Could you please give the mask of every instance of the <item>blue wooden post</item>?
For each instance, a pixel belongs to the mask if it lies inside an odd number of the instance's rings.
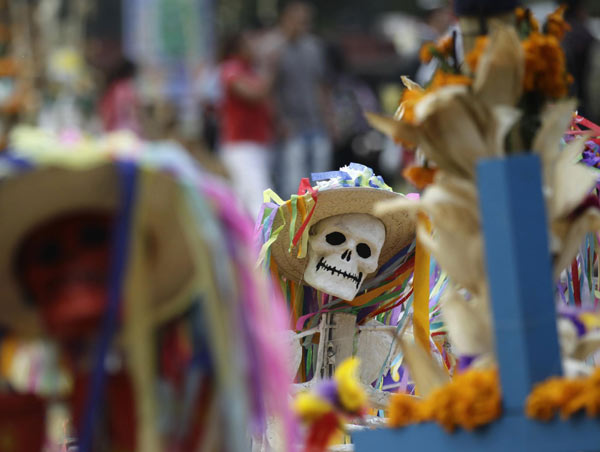
[[[555,309],[553,299],[551,263],[547,230],[547,220],[542,190],[540,163],[538,157],[532,154],[524,154],[505,159],[483,160],[478,166],[478,182],[480,211],[482,216],[487,270],[492,306],[497,354],[505,410],[516,410],[521,412],[526,398],[535,383],[562,372],[557,335]]]
[[[567,421],[555,420],[545,423],[529,419],[523,414],[526,398],[534,384],[554,375],[560,375],[561,367],[557,336],[545,207],[541,189],[541,176],[539,160],[535,155],[521,155],[502,159],[483,160],[478,166],[478,187],[484,234],[487,271],[490,288],[497,352],[503,396],[504,412],[502,418],[486,427],[470,432],[460,430],[450,435],[434,423],[413,425],[400,429],[384,429],[354,433],[352,438],[357,452],[417,450],[421,452],[436,452],[442,450],[450,452],[518,452],[533,451],[556,452],[590,452],[600,450],[600,421],[581,416]]]

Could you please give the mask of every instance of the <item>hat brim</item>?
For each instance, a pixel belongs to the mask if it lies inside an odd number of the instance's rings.
[[[0,216],[2,220],[2,233],[0,237],[0,325],[22,334],[31,335],[42,334],[44,329],[37,309],[26,298],[17,281],[15,263],[19,247],[27,234],[39,224],[56,216],[83,209],[96,209],[116,211],[119,200],[120,184],[116,163],[105,163],[86,169],[77,169],[58,167],[40,167],[2,179],[0,183]],[[137,191],[137,208],[144,207],[143,221],[135,233],[144,235],[147,243],[148,281],[152,286],[150,292],[152,296],[151,303],[163,303],[177,295],[182,288],[188,285],[193,276],[194,268],[178,213],[178,188],[172,176],[164,172],[150,171],[144,173],[143,189]]]
[[[381,214],[376,214],[374,210],[375,206],[378,202],[396,199],[404,196],[398,193],[367,187],[345,187],[343,188],[331,189],[318,192],[315,210],[307,228],[326,218],[347,213],[360,213],[369,214],[381,220],[385,226],[386,236],[379,259],[378,268],[387,262],[415,239],[416,228],[414,219],[407,210],[398,209]],[[297,258],[297,245],[289,253],[289,243],[291,219],[288,208],[288,202],[279,207],[285,219],[285,224],[271,248],[271,255],[277,265],[281,275],[295,282],[302,282],[307,260],[306,258]],[[284,220],[279,213],[274,219],[273,230],[279,228]],[[301,225],[301,220],[296,218],[295,232]],[[310,198],[310,194],[306,194],[306,199]]]

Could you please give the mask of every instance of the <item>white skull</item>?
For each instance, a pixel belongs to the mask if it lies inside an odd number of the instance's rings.
[[[330,217],[319,221],[311,230],[308,245],[308,262],[304,275],[304,281],[311,286],[328,294],[348,301],[353,300],[367,276],[377,270],[379,257],[385,238],[385,226],[379,219],[367,214],[344,214]]]

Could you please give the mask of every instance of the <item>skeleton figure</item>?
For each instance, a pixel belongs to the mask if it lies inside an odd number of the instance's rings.
[[[309,285],[330,295],[349,301],[353,300],[367,278],[377,270],[379,258],[386,236],[386,230],[382,221],[372,215],[361,213],[350,213],[329,217],[319,221],[311,229],[309,238],[306,268],[304,274],[304,281]],[[320,334],[316,370],[316,375],[321,378],[327,378],[332,376],[337,366],[344,360],[353,355],[356,337],[356,354],[361,360],[360,380],[366,385],[370,385],[377,377],[386,360],[394,339],[395,327],[388,327],[372,320],[367,326],[357,326],[355,315],[346,313],[326,313],[322,318],[318,330]],[[385,394],[372,389],[370,398],[373,405],[383,407],[387,404]],[[296,339],[293,347],[297,350],[294,356],[298,356],[299,343]],[[305,336],[308,332],[303,332],[299,336]],[[293,363],[299,365],[299,359]]]
[[[372,273],[377,270],[379,257],[385,238],[385,227],[379,219],[367,214],[344,214],[330,217],[322,220],[313,227],[308,245],[308,262],[304,275],[305,282],[313,287],[331,295],[346,300],[353,300],[365,279]]]

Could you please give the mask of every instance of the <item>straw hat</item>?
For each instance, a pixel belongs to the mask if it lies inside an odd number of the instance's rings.
[[[2,222],[0,241],[0,325],[23,334],[39,334],[44,331],[37,308],[27,299],[17,281],[15,263],[17,251],[25,236],[40,224],[57,216],[82,209],[116,210],[120,199],[120,184],[116,161],[106,158],[100,162],[80,168],[64,164],[40,164],[31,169],[13,172],[0,178],[0,215]],[[152,284],[150,292],[153,296],[150,302],[157,304],[166,302],[176,295],[191,281],[194,269],[178,214],[178,188],[174,177],[165,172],[153,171],[144,172],[143,188],[136,193],[137,207],[143,209],[144,219],[137,233],[147,235],[148,249],[148,284]]]
[[[335,176],[324,182],[318,182],[316,189],[317,203],[312,217],[307,226],[308,230],[321,220],[340,214],[357,213],[369,214],[381,220],[385,227],[386,235],[379,259],[378,268],[387,262],[412,242],[415,238],[415,222],[408,212],[400,209],[395,209],[384,214],[376,214],[374,210],[376,204],[382,201],[394,200],[405,195],[394,192],[382,182],[381,178],[374,176],[371,169],[354,163],[347,167],[341,168],[340,172],[322,173]],[[283,212],[285,224],[271,248],[271,255],[277,264],[281,274],[292,281],[302,282],[307,258],[297,258],[297,245],[289,253],[291,216],[289,206],[290,200],[278,208]],[[357,177],[364,177],[365,170],[370,177],[369,186],[354,186]],[[273,223],[273,230],[277,230],[281,226],[283,221],[281,215],[277,215]],[[301,219],[297,216],[294,231],[298,230],[302,223]],[[312,196],[308,193],[303,195],[306,201],[310,201]],[[341,181],[340,177],[334,174],[343,173],[346,180]],[[362,175],[351,169],[353,168],[362,171]]]

